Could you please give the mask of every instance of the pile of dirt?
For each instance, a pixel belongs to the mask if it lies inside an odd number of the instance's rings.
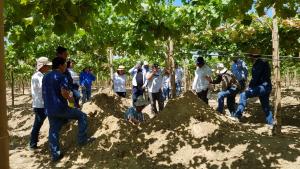
[[[149,168],[149,166],[156,168],[167,168],[188,167],[191,162],[195,163],[194,159],[198,156],[198,152],[206,152],[206,147],[202,145],[217,139],[224,137],[228,131],[239,127],[225,117],[220,115],[197,97],[193,92],[187,92],[182,96],[168,102],[164,110],[155,118],[147,121],[139,126],[135,126],[124,120],[124,113],[130,104],[131,100],[118,97],[109,93],[104,93],[100,92],[92,98],[92,102],[85,103],[82,110],[89,115],[89,132],[97,140],[87,148],[81,149],[75,148],[77,130],[70,130],[75,127],[73,123],[64,133],[62,138],[64,147],[70,156],[61,162],[68,166],[68,161],[82,161],[82,165],[87,166],[95,165],[110,168],[124,168],[142,166],[141,168]],[[82,154],[79,158],[78,154]],[[188,156],[184,155],[187,152]]]
[[[18,123],[11,123],[10,126],[14,131],[12,135],[12,143],[11,158],[21,159],[14,166],[23,166],[23,168],[137,168],[142,169],[157,168],[155,169],[176,168],[249,168],[249,166],[255,166],[258,168],[277,168],[287,164],[292,168],[300,164],[299,127],[288,127],[281,130],[285,133],[285,137],[274,137],[264,134],[266,127],[261,123],[242,124],[231,121],[228,117],[219,114],[199,99],[194,93],[190,92],[184,93],[183,96],[168,101],[163,111],[158,114],[155,118],[150,119],[138,126],[133,125],[124,120],[124,113],[131,104],[131,99],[117,97],[108,90],[100,90],[92,99],[92,101],[83,105],[83,112],[88,113],[89,130],[89,134],[97,139],[94,142],[84,147],[77,147],[77,126],[76,122],[70,123],[63,128],[61,132],[61,147],[66,156],[58,163],[51,163],[50,160],[47,140],[48,129],[47,124],[43,126],[38,155],[34,155],[31,151],[24,149],[24,145],[28,142],[30,128],[26,121],[29,119],[33,120],[32,112],[22,111],[18,114],[12,115],[11,120],[22,117],[22,124]],[[149,111],[149,105],[144,111]],[[25,133],[26,137],[21,134],[21,132]],[[31,159],[30,164],[27,159]],[[25,161],[28,165],[23,164]],[[20,131],[15,128],[20,128]]]

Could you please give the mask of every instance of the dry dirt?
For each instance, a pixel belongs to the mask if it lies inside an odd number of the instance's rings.
[[[156,118],[152,118],[149,105],[145,110],[146,122],[138,126],[134,126],[124,120],[124,112],[131,104],[130,98],[120,98],[113,95],[107,90],[101,90],[94,94],[92,101],[85,104],[82,110],[89,115],[89,134],[96,138],[93,143],[84,147],[78,147],[76,141],[77,123],[73,122],[65,126],[61,132],[61,147],[66,156],[58,163],[51,163],[50,158],[47,136],[49,126],[47,119],[41,130],[39,148],[36,152],[28,149],[29,137],[34,118],[31,106],[31,99],[29,95],[17,95],[15,105],[12,110],[10,103],[11,98],[8,96],[10,145],[10,164],[12,169],[59,168],[128,168],[132,169],[201,168],[277,168],[296,169],[300,168],[300,88],[283,90],[282,108],[283,136],[270,136],[268,127],[264,124],[264,115],[257,100],[251,98],[242,123],[233,122],[227,116],[221,115],[214,111],[216,107],[216,94],[213,94],[209,104],[214,108],[209,107],[199,100],[193,93],[189,92],[180,97],[168,102],[164,110]]]

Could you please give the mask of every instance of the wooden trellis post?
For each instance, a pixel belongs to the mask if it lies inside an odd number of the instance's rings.
[[[275,87],[274,102],[274,129],[275,133],[273,134],[281,134],[281,128],[282,124],[281,117],[281,82],[280,69],[279,50],[279,41],[278,26],[278,22],[276,14],[276,10],[274,6],[273,9],[273,25],[272,34],[273,54],[273,66]]]
[[[9,138],[7,122],[8,122],[7,116],[6,103],[6,89],[4,73],[4,23],[3,12],[4,14],[3,5],[4,1],[2,0],[0,2],[0,162],[0,168],[3,169],[9,169]]]

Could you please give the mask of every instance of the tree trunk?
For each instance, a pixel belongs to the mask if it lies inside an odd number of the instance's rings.
[[[273,134],[281,134],[281,128],[282,124],[281,117],[281,84],[280,69],[279,50],[279,40],[278,27],[278,23],[276,15],[276,11],[274,7],[273,8],[273,27],[272,34],[273,54],[273,66],[275,81],[275,87],[274,106],[274,129],[275,133]]]
[[[113,73],[114,75],[113,68],[113,53],[112,48],[109,48],[109,61],[110,75],[110,87],[113,92]]]
[[[21,81],[22,85],[22,93],[24,96],[25,92],[25,86],[23,78]]]
[[[14,108],[14,99],[15,93],[14,95],[15,92],[14,87],[15,85],[14,72],[13,68],[11,68],[11,94],[12,108]]]
[[[7,128],[8,128],[7,124],[8,118],[7,120],[6,100],[6,90],[5,79],[4,74],[5,76],[4,67],[4,26],[3,9],[3,5],[4,1],[2,0],[0,2],[0,160],[1,158],[0,167],[2,169],[9,169],[9,136]]]
[[[184,64],[184,88],[186,92],[189,90],[190,83],[189,82],[189,78],[188,63],[188,59],[185,59]]]
[[[168,47],[167,62],[167,66],[170,71],[170,75],[171,89],[171,98],[175,98],[176,96],[176,92],[175,75],[175,63],[173,55],[174,49],[174,45],[173,40],[169,37],[168,43]]]

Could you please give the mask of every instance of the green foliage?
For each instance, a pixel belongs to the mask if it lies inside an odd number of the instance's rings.
[[[299,17],[299,0],[282,1],[268,0],[198,0],[182,1],[184,5],[179,7],[172,6],[173,1],[157,0],[102,0],[62,0],[42,1],[20,0],[10,0],[5,2],[5,28],[7,61],[6,66],[18,65],[20,61],[32,67],[35,65],[35,57],[46,56],[52,59],[55,55],[55,49],[59,44],[69,49],[70,57],[78,62],[76,67],[78,71],[91,64],[95,72],[99,72],[103,76],[108,76],[108,48],[112,47],[115,55],[120,55],[122,59],[114,60],[115,69],[120,63],[128,68],[133,66],[136,60],[146,60],[152,62],[159,62],[163,66],[167,52],[167,46],[170,39],[174,41],[174,55],[176,60],[182,63],[188,58],[191,72],[194,68],[194,63],[189,51],[200,49],[211,52],[222,51],[227,51],[226,55],[234,54],[247,51],[251,47],[260,47],[265,54],[270,54],[272,50],[271,35],[271,19],[264,16],[266,10],[274,5],[279,18],[286,18]],[[300,33],[299,29],[285,26],[281,24],[279,28],[281,55],[299,56],[300,47],[299,41]],[[33,73],[34,69],[18,68],[17,74]],[[224,62],[230,63],[229,57],[218,57]],[[215,58],[208,57],[215,63]]]

